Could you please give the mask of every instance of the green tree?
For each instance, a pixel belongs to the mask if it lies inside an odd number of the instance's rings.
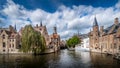
[[[34,30],[32,26],[30,25],[26,25],[23,31],[22,32],[22,42],[21,51],[26,52],[32,51],[33,53],[38,54],[44,51],[45,49],[46,44],[43,36],[40,35],[42,34]]]
[[[73,36],[73,37],[68,39],[67,42],[67,46],[70,47],[76,47],[74,46],[78,44],[81,43],[81,41],[79,37],[77,36]]]

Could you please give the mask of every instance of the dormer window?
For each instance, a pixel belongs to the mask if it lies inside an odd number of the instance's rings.
[[[5,35],[3,35],[2,38],[5,39]]]

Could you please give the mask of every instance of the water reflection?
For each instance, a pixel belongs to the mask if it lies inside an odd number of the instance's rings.
[[[0,55],[0,68],[119,68],[120,66],[120,62],[113,59],[112,60],[112,56],[107,56],[104,54],[91,53],[87,52],[75,51],[62,50],[61,52],[55,53],[44,55],[37,56],[29,55]]]

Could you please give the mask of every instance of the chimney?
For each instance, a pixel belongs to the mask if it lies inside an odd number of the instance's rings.
[[[115,18],[114,23],[116,25],[119,23],[118,18]]]
[[[100,32],[102,33],[104,29],[104,26],[100,26]]]

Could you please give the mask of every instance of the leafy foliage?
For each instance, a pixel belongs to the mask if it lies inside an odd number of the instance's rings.
[[[67,46],[70,47],[76,47],[74,46],[78,44],[81,43],[81,41],[79,37],[77,36],[73,36],[73,37],[68,39],[67,42]]]
[[[27,52],[32,51],[35,53],[40,53],[44,51],[45,49],[46,44],[45,41],[44,37],[42,36],[41,35],[39,32],[35,31],[31,25],[26,25],[24,30],[22,32],[22,44],[21,49],[23,52]]]

